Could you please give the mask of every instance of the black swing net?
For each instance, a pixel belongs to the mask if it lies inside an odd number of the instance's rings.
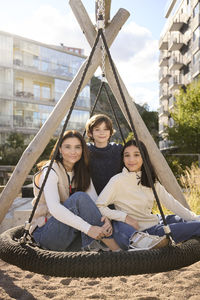
[[[54,153],[50,162],[44,179],[31,214],[27,223],[23,226],[16,227],[7,231],[0,235],[0,259],[24,269],[37,273],[53,276],[88,277],[101,277],[125,275],[130,275],[161,272],[172,270],[187,266],[200,260],[200,238],[194,238],[178,245],[175,245],[169,226],[168,226],[156,191],[153,182],[149,168],[138,138],[124,94],[106,41],[102,23],[103,15],[99,14],[98,19],[99,23],[97,36],[93,46],[73,100],[72,104],[65,121]],[[126,111],[131,129],[142,157],[144,166],[160,212],[163,221],[165,234],[169,241],[169,246],[158,249],[136,251],[104,252],[88,252],[72,251],[60,252],[45,250],[40,248],[30,241],[29,237],[29,228],[49,174],[58,151],[61,144],[62,138],[79,94],[87,71],[100,38],[102,41],[102,46],[105,50],[115,79]],[[93,115],[98,99],[103,88],[104,88],[123,141],[125,140],[107,89],[104,71],[102,75],[103,80],[98,92],[97,97],[90,115]]]

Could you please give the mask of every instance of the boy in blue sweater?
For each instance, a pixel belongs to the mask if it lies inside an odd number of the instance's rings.
[[[110,143],[110,139],[114,132],[112,121],[109,117],[103,114],[93,115],[87,122],[86,125],[86,133],[92,143],[88,143],[88,148],[90,152],[90,163],[91,175],[94,186],[98,195],[100,194],[103,189],[110,179],[112,177],[117,174],[121,171],[120,166],[121,157],[121,153],[123,146],[120,144]]]

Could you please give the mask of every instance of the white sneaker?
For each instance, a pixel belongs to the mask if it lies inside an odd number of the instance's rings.
[[[166,236],[164,236],[160,237],[155,235],[149,235],[148,233],[140,232],[135,232],[131,237],[129,241],[129,247],[128,251],[148,250],[151,249],[159,248],[167,246],[169,243],[168,237],[167,239]]]

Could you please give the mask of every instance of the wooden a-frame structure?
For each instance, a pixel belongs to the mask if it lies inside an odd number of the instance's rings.
[[[87,59],[81,67],[73,80],[55,107],[50,116],[29,145],[24,152],[6,186],[0,196],[0,224],[17,196],[32,167],[43,151],[64,117],[71,106],[73,100],[79,83],[87,62]],[[133,101],[118,73],[118,76],[131,116],[134,126],[136,129],[139,139],[143,141],[147,148],[152,162],[160,181],[171,194],[186,207],[189,208],[189,207],[175,178],[165,159],[158,148],[140,116]],[[126,10],[121,8],[110,22],[110,12],[111,0],[105,0],[105,37],[109,48],[129,16],[129,12]],[[97,32],[95,27],[92,23],[81,1],[82,0],[69,0],[69,3],[89,44],[92,47],[96,37]],[[105,67],[105,75],[109,85],[127,121],[128,119],[127,114],[108,60],[106,58]],[[99,42],[96,48],[83,83],[82,88],[86,85],[93,75],[99,65],[101,66],[101,43]]]

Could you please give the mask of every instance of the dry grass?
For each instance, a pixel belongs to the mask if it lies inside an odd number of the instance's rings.
[[[192,167],[191,168],[187,168],[182,176],[180,177],[180,181],[182,186],[184,190],[184,194],[192,211],[193,211],[197,214],[200,214],[200,169],[198,166],[192,165]]]
[[[181,185],[183,189],[183,192],[188,203],[192,211],[200,215],[200,169],[198,166],[192,165],[192,167],[185,170],[183,174],[180,178]],[[153,210],[153,213],[159,213],[156,203],[155,202]],[[164,214],[171,214],[173,213],[163,207]]]

